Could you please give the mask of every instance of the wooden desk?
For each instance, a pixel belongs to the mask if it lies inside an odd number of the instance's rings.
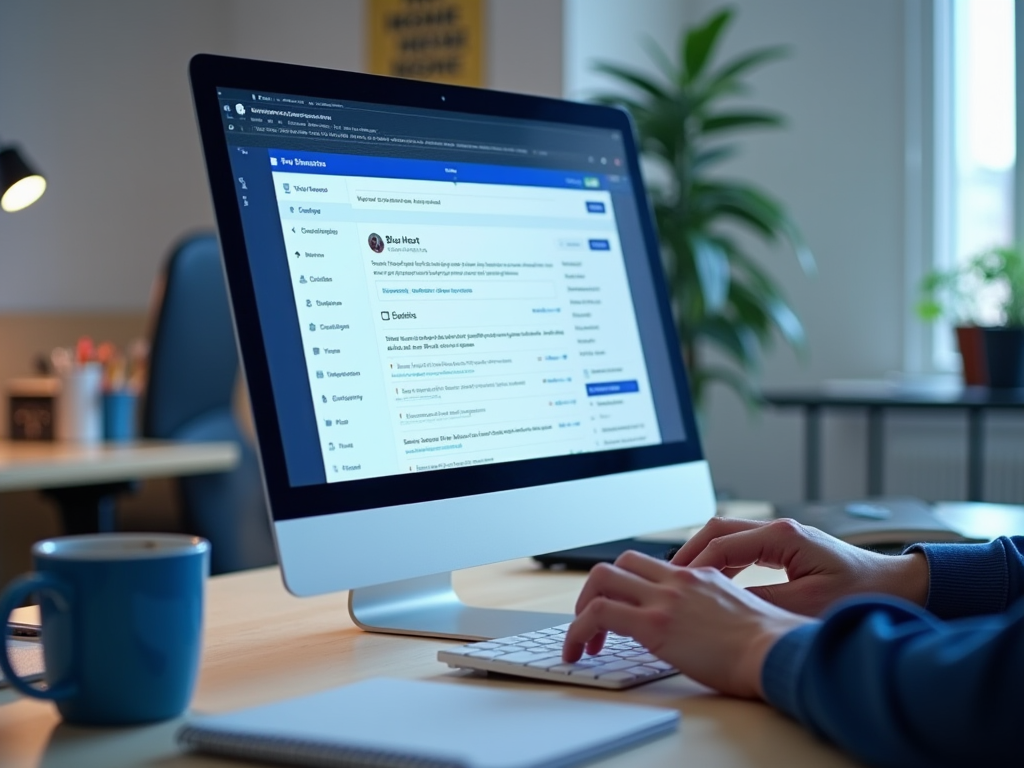
[[[235,466],[239,459],[239,448],[232,442],[184,443],[145,440],[122,444],[83,445],[59,442],[26,442],[0,441],[0,492],[22,490],[48,490],[58,503],[68,532],[113,529],[113,496],[130,482],[153,477],[181,476],[225,471]]]
[[[634,702],[678,708],[684,714],[680,731],[595,764],[605,767],[644,766],[719,768],[852,767],[855,763],[792,721],[763,704],[720,697],[679,675],[623,692],[595,691],[560,685],[476,678],[454,671],[435,661],[436,650],[451,644],[441,640],[367,634],[355,628],[347,616],[345,593],[301,600],[286,594],[275,568],[214,577],[207,590],[206,639],[202,669],[193,707],[198,711],[215,712],[311,693],[376,675],[432,679],[442,684],[504,686],[582,697]],[[243,763],[179,754],[172,741],[178,721],[131,729],[87,729],[62,725],[53,707],[0,689],[0,764],[7,768],[79,768],[83,766],[216,766],[232,768]],[[454,582],[468,603],[556,611],[571,611],[583,578],[580,574],[543,572],[528,561],[515,561],[458,573]],[[745,581],[773,581],[774,571],[750,574]]]

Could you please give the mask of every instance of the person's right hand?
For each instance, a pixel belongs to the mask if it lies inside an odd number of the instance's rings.
[[[751,587],[750,592],[784,609],[809,616],[819,615],[837,600],[855,594],[880,593],[901,597],[923,606],[927,598],[929,575],[926,558],[920,552],[898,556],[882,555],[847,544],[818,530],[785,518],[767,522],[714,517],[676,553],[672,560],[673,565],[714,568],[731,577],[753,564],[787,571],[788,583]]]

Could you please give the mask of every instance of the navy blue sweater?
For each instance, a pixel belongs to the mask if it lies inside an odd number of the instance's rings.
[[[843,601],[819,623],[803,626],[782,637],[770,650],[761,676],[767,701],[871,765],[910,768],[918,766],[1024,765],[1024,536],[983,544],[915,546],[929,559],[930,589],[925,610],[903,601],[881,596]]]

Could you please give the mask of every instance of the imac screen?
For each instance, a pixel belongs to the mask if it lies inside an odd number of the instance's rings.
[[[218,97],[280,439],[284,476],[290,489],[351,483],[341,511],[575,478],[700,458],[677,347],[662,294],[660,269],[630,138],[619,128],[484,115],[224,87]],[[314,513],[312,506],[274,510],[275,519]]]

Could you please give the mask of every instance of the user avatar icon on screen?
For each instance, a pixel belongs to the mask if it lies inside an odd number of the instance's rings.
[[[371,233],[368,239],[369,248],[376,253],[382,253],[384,249],[384,242],[380,235],[376,233]]]

